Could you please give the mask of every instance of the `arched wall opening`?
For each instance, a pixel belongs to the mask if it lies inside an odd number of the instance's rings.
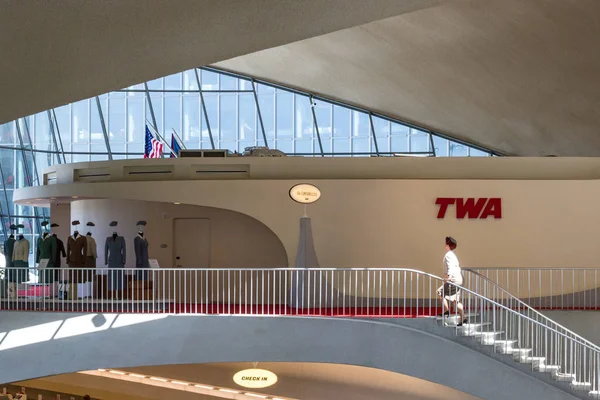
[[[273,231],[256,219],[238,212],[211,207],[159,202],[105,199],[75,200],[70,207],[70,221],[61,225],[68,225],[75,220],[80,221],[79,232],[84,235],[89,231],[96,238],[98,255],[96,271],[87,289],[90,296],[97,298],[117,297],[174,301],[180,304],[194,304],[196,313],[198,304],[240,303],[253,296],[253,304],[265,303],[258,290],[264,274],[260,272],[240,272],[235,269],[261,269],[284,268],[288,266],[288,257],[281,241]],[[114,232],[124,237],[126,244],[126,256],[125,271],[112,272],[106,265],[105,245]],[[136,256],[133,241],[138,234],[138,221],[145,221],[143,232],[148,242],[149,259],[158,261],[158,267],[140,273],[126,269],[136,269]],[[109,273],[120,275],[125,283],[119,291],[113,291],[107,277]],[[146,280],[152,283],[134,283],[141,273],[146,274]],[[108,226],[112,220],[119,224],[115,227]],[[92,222],[96,225],[90,228],[86,226],[87,222]],[[71,234],[76,227],[70,226]],[[182,252],[188,255],[180,257]],[[83,293],[80,287],[79,296]]]

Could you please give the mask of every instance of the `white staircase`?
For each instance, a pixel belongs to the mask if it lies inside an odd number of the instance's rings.
[[[495,353],[510,356],[514,362],[526,365],[533,371],[547,374],[560,385],[566,383],[571,390],[579,394],[580,398],[600,398],[600,392],[597,388],[600,377],[600,349],[588,342],[582,341],[576,337],[571,337],[551,327],[544,326],[513,310],[501,306],[497,308],[489,307],[483,307],[479,309],[480,313],[473,313],[466,315],[467,321],[461,326],[457,326],[460,318],[456,315],[436,318],[444,327],[455,330],[456,335],[470,337],[481,345],[490,347]]]

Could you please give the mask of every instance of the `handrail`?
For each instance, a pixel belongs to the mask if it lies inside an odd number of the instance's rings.
[[[493,286],[497,289],[508,295],[511,299],[527,309],[529,311],[535,314],[541,318],[553,324],[559,328],[578,338],[590,346],[595,348],[600,351],[600,346],[597,345],[558,323],[531,307],[527,304],[506,290],[495,282],[481,274],[473,270],[465,267],[462,271],[470,273],[484,280]]]
[[[523,300],[531,307],[537,309],[562,310],[600,310],[600,268],[589,267],[579,268],[545,267],[537,268],[517,267],[519,268],[471,267],[469,271],[477,271],[511,292],[517,297]]]
[[[443,284],[442,278],[416,269],[400,268],[321,268],[193,269],[171,268],[146,269],[104,268],[69,268],[57,269],[47,268],[39,271],[40,284],[20,288],[14,283],[9,284],[9,299],[0,299],[0,309],[11,310],[109,313],[210,314],[379,318],[396,317],[434,316],[441,313],[435,289]],[[456,334],[478,335],[484,344],[494,344],[494,351],[511,351],[519,361],[532,363],[531,369],[546,365],[555,371],[562,370],[574,381],[586,382],[594,380],[593,389],[597,390],[599,381],[594,374],[600,370],[600,348],[539,313],[509,293],[508,303],[503,304],[470,287],[454,285],[459,288],[465,312],[477,317],[477,321],[454,327]],[[9,268],[4,273],[9,282],[22,282],[33,269]],[[61,286],[66,282],[88,282],[66,288]],[[505,293],[503,289],[490,284],[493,289]]]

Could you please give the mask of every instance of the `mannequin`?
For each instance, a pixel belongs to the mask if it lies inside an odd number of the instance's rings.
[[[57,297],[59,293],[58,292],[58,283],[61,279],[62,265],[62,257],[66,257],[66,253],[65,249],[64,242],[58,238],[56,233],[52,232],[51,235],[56,241],[56,252],[54,262],[54,282],[52,292],[53,297]],[[59,227],[59,225],[55,223],[50,224],[51,229]]]
[[[28,280],[29,258],[30,243],[21,232],[17,236],[17,241],[15,242],[12,254],[12,263],[13,271],[10,271],[8,280],[9,284],[9,298],[16,299],[18,295],[17,290],[18,289],[17,285]],[[24,225],[20,224],[16,226],[17,230],[24,228]]]
[[[3,247],[5,259],[5,264],[7,271],[7,278],[8,282],[11,282],[12,274],[15,272],[10,270],[13,268],[12,254],[13,255],[14,246],[16,242],[14,233],[17,229],[16,225],[12,224],[10,227],[11,233],[8,239],[4,243],[4,247]]]
[[[54,289],[55,275],[54,267],[54,262],[56,258],[57,247],[56,238],[50,235],[46,229],[37,241],[36,262],[38,264],[43,260],[48,260],[46,267],[43,271],[40,271],[40,280],[43,285],[49,284],[51,295],[54,296],[56,292]],[[41,224],[45,230],[49,224],[49,221],[43,221]]]
[[[95,226],[94,222],[89,222],[85,225],[91,230],[87,232],[86,237],[87,247],[87,251],[86,264],[85,262],[86,269],[84,278],[84,282],[89,283],[93,282],[95,275],[95,271],[92,270],[96,268],[97,250],[97,244],[95,240],[92,236],[91,228]]]
[[[143,231],[146,225],[146,221],[138,221],[137,225],[138,233],[134,240],[134,244],[136,259],[136,267],[139,271],[136,271],[136,279],[144,281],[148,279],[148,271],[142,269],[149,269],[148,240],[144,237],[144,233]]]
[[[83,269],[84,268],[87,254],[87,242],[86,238],[80,235],[77,228],[80,223],[78,220],[72,222],[72,226],[75,226],[73,235],[68,238],[67,243],[67,263],[69,268],[73,268],[77,269],[69,272],[70,287],[69,294],[69,299],[74,300],[78,300],[77,287],[78,283],[82,281]]]
[[[108,225],[114,228],[113,234],[106,238],[105,247],[105,265],[109,267],[107,282],[108,290],[112,292],[114,297],[116,291],[119,297],[122,290],[124,273],[123,269],[126,262],[126,246],[124,237],[118,235],[116,228],[118,224],[117,221],[113,221]],[[112,270],[114,269],[119,269],[116,271]]]

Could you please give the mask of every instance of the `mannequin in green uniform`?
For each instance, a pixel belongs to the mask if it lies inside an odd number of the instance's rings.
[[[48,260],[45,270],[40,271],[40,281],[42,284],[50,286],[50,295],[55,297],[56,290],[54,282],[55,282],[54,262],[56,258],[57,246],[56,238],[51,235],[47,230],[48,222],[44,221],[40,224],[44,227],[45,231],[39,238],[37,244],[36,263],[39,263],[43,260]]]

